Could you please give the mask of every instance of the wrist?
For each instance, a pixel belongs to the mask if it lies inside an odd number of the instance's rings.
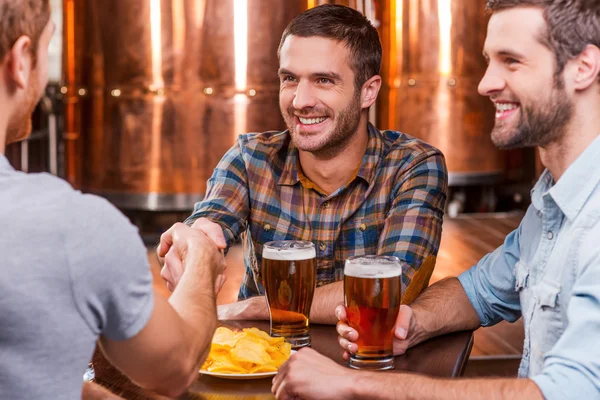
[[[375,393],[373,393],[373,382],[377,382],[377,373],[363,371],[361,372],[355,370],[351,370],[347,375],[347,382],[344,386],[344,394],[342,398],[353,399],[360,400],[358,399],[375,398]]]

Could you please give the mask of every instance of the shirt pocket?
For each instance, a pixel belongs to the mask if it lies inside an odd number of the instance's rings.
[[[563,306],[561,303],[561,285],[553,280],[545,279],[537,286],[536,290],[537,306],[539,307],[537,313],[542,331],[547,332],[548,335],[557,339],[564,330],[566,319],[563,322],[563,314],[562,316]]]
[[[343,224],[340,232],[337,253],[345,262],[345,258],[356,255],[377,255],[379,237],[383,228],[384,221],[373,218],[368,218],[347,222]]]
[[[515,265],[514,269],[515,283],[515,290],[518,292],[524,291],[523,290],[528,287],[529,273],[529,268],[527,264],[520,259]]]

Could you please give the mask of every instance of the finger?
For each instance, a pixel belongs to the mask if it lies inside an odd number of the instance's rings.
[[[358,332],[345,323],[340,321],[336,325],[336,330],[338,334],[342,337],[351,341],[356,341],[358,338]]]
[[[350,353],[349,353],[346,351],[345,350],[342,356],[342,358],[346,361],[348,361],[350,358]]]
[[[215,284],[215,294],[218,294],[222,288],[227,279],[228,278],[224,275],[221,274],[217,276]]]
[[[160,274],[163,280],[167,283],[173,283],[173,277],[169,269],[166,265],[161,269],[161,273]]]
[[[225,249],[227,246],[223,231],[220,225],[209,220],[205,218],[200,218],[196,220],[192,226],[194,228],[200,230],[207,236],[216,244],[219,249]]]
[[[174,225],[161,235],[160,239],[160,243],[158,247],[157,252],[159,257],[164,257],[170,249],[173,244],[174,238],[175,233],[178,228],[178,223],[174,224]]]
[[[176,286],[181,278],[182,274],[183,274],[184,268],[183,262],[176,253],[175,249],[173,248],[165,255],[165,267],[168,268],[171,274],[172,278],[171,282]]]
[[[173,292],[175,289],[174,285],[173,285],[169,282],[167,282],[166,287],[167,285],[167,289],[171,292]]]
[[[338,342],[341,347],[346,351],[353,354],[357,352],[358,350],[358,345],[355,343],[349,341],[342,337],[338,337]]]
[[[339,304],[335,309],[335,314],[339,321],[345,321],[347,317],[346,314],[346,310],[343,304]]]
[[[404,340],[407,338],[408,332],[413,314],[412,309],[406,305],[401,305],[399,313],[396,322],[395,336],[400,340]]]

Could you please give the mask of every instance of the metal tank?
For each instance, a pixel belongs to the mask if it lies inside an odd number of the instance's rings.
[[[386,2],[388,7],[382,8],[380,30],[384,54],[382,73],[384,78],[378,106],[378,121],[381,127],[401,130],[436,146],[445,154],[448,168],[450,185],[487,184],[493,183],[502,177],[504,168],[501,153],[491,142],[490,135],[494,122],[494,109],[490,101],[478,94],[477,87],[485,72],[486,66],[482,53],[488,22],[484,0],[399,0]]]
[[[383,47],[382,84],[374,118],[379,128],[399,130],[428,142],[439,148],[445,155],[449,172],[449,184],[454,186],[497,183],[504,176],[504,156],[491,142],[490,135],[494,122],[494,110],[490,101],[478,94],[477,87],[487,67],[482,55],[488,20],[485,10],[485,0],[346,0],[326,1],[320,0],[318,4],[335,3],[350,6],[364,13],[378,28]]]
[[[123,209],[162,211],[188,210],[204,195],[207,180],[220,159],[241,133],[285,128],[278,107],[277,49],[281,35],[288,22],[312,4],[305,0],[64,0],[63,88],[65,111],[64,133],[66,158],[65,175],[71,183],[85,191],[102,195]]]

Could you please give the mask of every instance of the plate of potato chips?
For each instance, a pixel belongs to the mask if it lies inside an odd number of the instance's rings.
[[[256,328],[246,328],[240,331],[235,331],[223,326],[217,328],[212,340],[210,352],[199,372],[206,375],[229,379],[259,379],[276,375],[278,369],[290,356],[292,352],[290,344],[284,341],[283,337],[272,337],[267,333]]]

